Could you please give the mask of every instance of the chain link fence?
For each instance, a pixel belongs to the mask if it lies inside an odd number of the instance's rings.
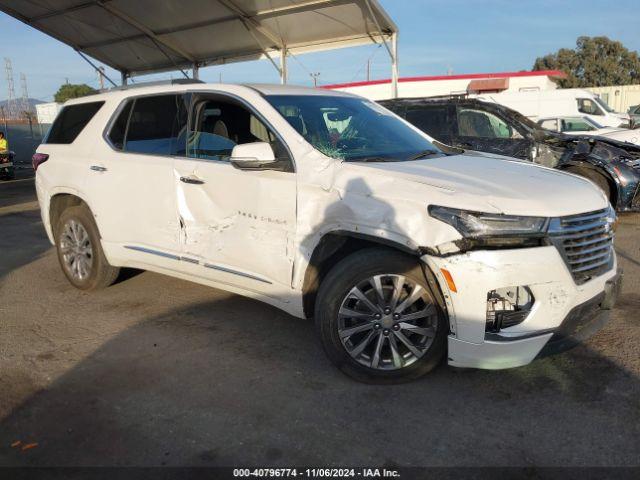
[[[31,168],[31,158],[50,126],[49,124],[40,124],[34,123],[33,125],[25,124],[14,124],[9,123],[5,124],[0,124],[0,131],[4,132],[9,144],[9,150],[15,152],[14,162],[17,169]]]

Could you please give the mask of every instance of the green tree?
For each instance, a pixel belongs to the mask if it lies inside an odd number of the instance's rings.
[[[84,84],[63,84],[55,94],[54,97],[55,102],[62,103],[70,99],[76,98],[96,93],[99,92],[88,85]]]
[[[628,50],[621,42],[611,40],[607,37],[590,37],[582,36],[577,39],[575,50],[563,48],[554,53],[537,58],[532,70],[563,70],[569,77],[559,80],[559,85],[564,88],[587,87],[635,84],[640,83],[640,59],[638,52]]]

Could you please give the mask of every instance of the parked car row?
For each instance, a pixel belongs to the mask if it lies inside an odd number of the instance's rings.
[[[588,117],[554,117],[538,120],[538,125],[545,129],[560,133],[564,133],[570,135],[586,135],[601,136],[620,141],[640,145],[640,129],[615,128],[609,127],[604,127]]]
[[[463,149],[513,157],[576,174],[589,179],[603,190],[614,207],[619,211],[640,211],[640,146],[606,137],[581,134],[568,135],[543,128],[521,114],[503,105],[473,98],[451,97],[447,98],[401,99],[382,101],[380,103],[442,143]]]
[[[583,178],[502,155],[507,154],[549,165],[579,165],[597,172],[596,157],[608,155],[620,170],[627,151],[612,143],[556,136],[548,141],[532,122],[497,109],[486,111],[482,102],[395,102],[388,105],[421,128],[415,127],[374,102],[345,93],[286,86],[189,84],[121,89],[67,102],[32,159],[43,223],[68,281],[78,289],[93,290],[113,284],[122,266],[151,270],[259,299],[300,318],[314,318],[323,348],[338,368],[359,381],[402,382],[428,373],[444,358],[453,366],[495,369],[525,365],[536,358],[569,348],[605,323],[621,287],[612,237],[616,216],[602,190]],[[464,151],[446,143],[484,151],[493,144],[501,155]]]
[[[630,128],[630,115],[626,113],[617,113],[597,95],[587,90],[577,89],[559,89],[525,92],[505,92],[494,94],[475,95],[476,99],[497,103],[517,111],[526,117],[534,121],[546,118],[560,117],[585,117],[605,127],[620,128]]]

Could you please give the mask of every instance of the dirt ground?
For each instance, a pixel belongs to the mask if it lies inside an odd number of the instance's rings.
[[[0,465],[212,466],[271,465],[533,466],[625,466],[640,465],[640,215],[623,215],[616,239],[619,261],[625,272],[624,292],[608,326],[585,344],[563,355],[541,359],[526,367],[504,371],[454,370],[444,365],[420,381],[400,386],[371,386],[355,383],[337,371],[325,357],[310,322],[299,320],[259,302],[153,273],[132,274],[107,290],[88,294],[76,290],[64,279],[35,207],[31,180],[0,184]],[[11,446],[16,441],[38,444],[25,451]]]

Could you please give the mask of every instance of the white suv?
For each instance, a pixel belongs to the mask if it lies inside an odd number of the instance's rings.
[[[616,297],[620,278],[612,245],[615,215],[602,192],[583,178],[508,158],[452,151],[377,104],[346,93],[295,87],[188,83],[123,89],[67,102],[33,159],[43,222],[66,276],[75,287],[88,290],[106,287],[117,279],[119,266],[146,269],[231,291],[272,304],[298,318],[314,318],[321,341],[330,359],[346,373],[362,381],[389,382],[413,379],[431,370],[446,355],[451,366],[497,369],[524,365],[541,355],[571,346],[601,326]]]

